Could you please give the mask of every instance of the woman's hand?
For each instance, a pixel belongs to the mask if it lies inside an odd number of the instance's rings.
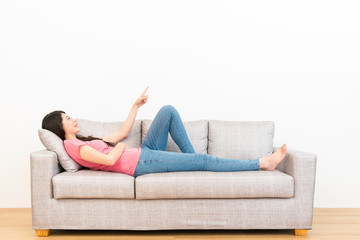
[[[118,146],[118,144],[120,148],[121,147],[128,148],[128,147],[125,143],[121,142],[119,142],[115,145]]]
[[[145,93],[149,87],[148,85],[147,88],[145,90],[135,102],[134,105],[135,106],[139,108],[144,104],[147,102],[148,96],[149,95],[145,95]]]

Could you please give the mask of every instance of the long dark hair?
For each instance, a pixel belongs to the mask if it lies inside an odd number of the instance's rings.
[[[62,139],[64,142],[65,138],[65,132],[63,127],[62,120],[63,120],[61,114],[62,113],[66,114],[65,112],[60,110],[56,110],[47,114],[43,119],[42,122],[42,128],[48,130],[52,132]],[[100,140],[104,141],[104,142],[110,146],[115,147],[113,143],[105,141],[100,138],[96,137],[94,137],[91,135],[86,137],[78,134],[77,133],[76,138],[83,141]]]

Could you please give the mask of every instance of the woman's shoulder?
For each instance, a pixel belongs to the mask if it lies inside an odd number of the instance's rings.
[[[107,146],[107,144],[102,140],[96,139],[88,141],[84,141],[76,138],[77,139],[64,140],[64,145],[67,146],[77,146],[79,147],[83,145],[88,145],[95,148],[103,146]]]
[[[73,138],[75,139],[65,139],[64,142],[71,142],[78,141],[87,142],[85,141],[81,140],[77,138]]]
[[[79,145],[88,144],[88,141],[83,141],[79,139],[75,138],[76,139],[70,139],[62,141],[64,142],[64,145]]]

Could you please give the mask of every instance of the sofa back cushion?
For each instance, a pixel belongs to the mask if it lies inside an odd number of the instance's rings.
[[[102,138],[106,135],[113,133],[119,130],[124,122],[106,122],[89,120],[85,119],[81,119],[77,118],[77,122],[80,129],[80,131],[78,134],[86,137],[91,135],[94,137]],[[140,147],[141,143],[141,120],[135,120],[129,136],[121,141],[126,144],[130,148],[136,148]]]
[[[273,142],[275,125],[273,121],[236,121],[214,120],[209,120],[208,153],[213,156],[231,159],[239,159],[243,160],[248,159],[255,159],[270,155],[273,151]]]
[[[208,139],[207,141],[208,131],[208,120],[196,120],[194,121],[189,121],[183,122],[186,131],[189,139],[193,146],[196,153],[207,153],[207,145]],[[177,145],[173,140],[169,132],[168,136],[168,140],[166,148],[166,151],[175,152],[181,152],[181,151]],[[143,141],[150,127],[153,120],[149,119],[143,119],[142,122],[142,132],[141,141]]]

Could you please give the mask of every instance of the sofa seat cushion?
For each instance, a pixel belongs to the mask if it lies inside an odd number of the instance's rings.
[[[200,171],[167,172],[159,173],[155,173],[147,174],[136,177],[135,181],[136,199],[167,199],[190,198],[292,198],[294,194],[294,178],[291,176],[277,169],[273,171],[246,171],[224,172]]]
[[[67,198],[111,198],[130,199],[134,199],[134,177],[126,174],[113,172],[98,171],[87,169],[82,169],[74,173],[68,172],[65,171],[54,176],[52,179],[54,198],[58,199]]]

